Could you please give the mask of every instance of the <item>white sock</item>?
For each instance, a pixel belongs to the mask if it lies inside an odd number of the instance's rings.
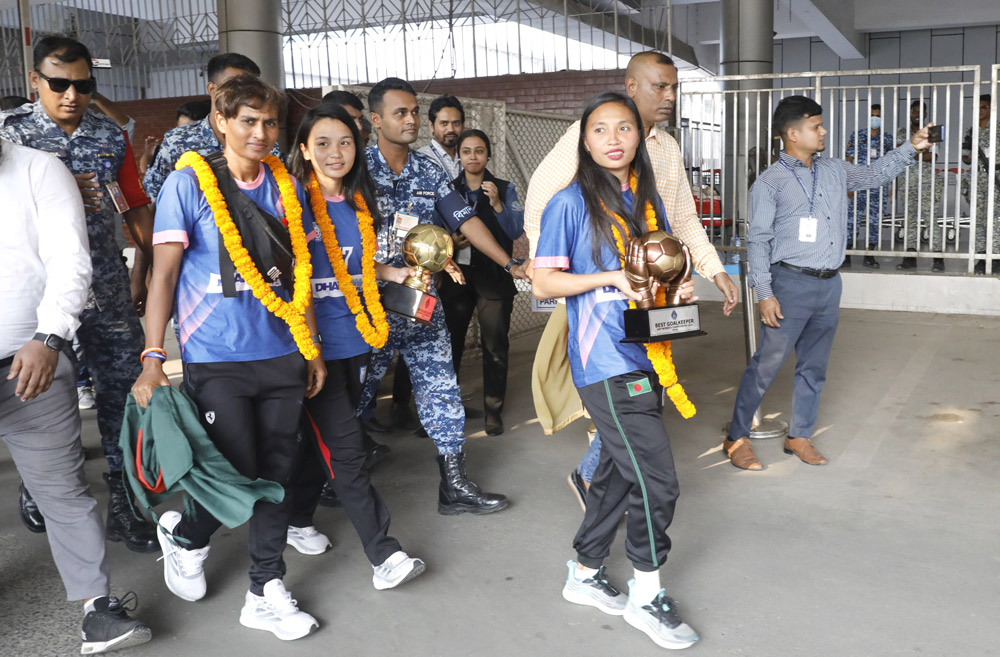
[[[583,581],[596,575],[598,569],[593,569],[583,566],[576,562],[574,569],[574,578],[578,581]]]
[[[661,589],[660,579],[658,570],[647,572],[634,569],[634,582],[630,590],[630,596],[634,597],[639,603],[646,604],[652,601],[659,593]]]

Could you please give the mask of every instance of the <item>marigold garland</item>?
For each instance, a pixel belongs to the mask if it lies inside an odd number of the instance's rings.
[[[249,254],[233,221],[213,170],[201,155],[192,150],[183,154],[174,167],[178,170],[190,166],[196,174],[200,187],[213,213],[216,225],[223,237],[224,244],[236,269],[255,296],[271,313],[287,324],[299,350],[308,361],[318,357],[319,352],[311,338],[311,332],[305,320],[304,313],[311,300],[311,278],[312,270],[306,238],[302,223],[302,210],[289,174],[279,159],[269,154],[262,160],[271,171],[277,183],[285,213],[295,260],[292,299],[289,303],[278,296],[260,273]]]
[[[340,289],[350,310],[355,316],[356,328],[369,346],[377,349],[383,347],[387,340],[389,329],[376,281],[375,256],[377,245],[373,218],[360,192],[356,192],[354,199],[362,243],[362,290],[364,297],[364,305],[350,274],[337,238],[317,177],[312,173],[308,187],[314,217],[321,230],[323,244]]]
[[[686,419],[694,416],[697,410],[678,381],[675,367],[672,360],[671,345],[670,340],[645,344],[647,355],[652,364],[660,382],[680,414]],[[612,226],[622,266],[625,267],[625,242],[629,238],[627,225],[623,218],[613,214],[605,208],[606,212],[621,222]],[[658,231],[656,215],[652,204],[648,202],[644,213],[647,231]],[[666,290],[661,286],[657,291],[655,301],[656,307],[663,307],[666,302]],[[634,171],[629,172],[629,187],[635,195],[637,181]],[[630,301],[629,307],[635,309],[636,303]]]

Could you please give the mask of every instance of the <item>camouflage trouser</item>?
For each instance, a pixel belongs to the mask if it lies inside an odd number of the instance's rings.
[[[847,240],[848,248],[854,248],[855,238],[855,205],[857,217],[866,219],[858,222],[857,241],[862,243],[856,248],[864,248],[862,238],[863,232],[862,223],[867,225],[868,243],[873,248],[879,245],[879,236],[880,222],[888,205],[889,195],[888,187],[856,191],[854,199],[848,199],[848,233]]]
[[[101,436],[101,443],[110,471],[117,472],[123,470],[123,455],[119,443],[126,399],[141,371],[140,356],[144,343],[144,332],[125,289],[125,293],[115,304],[99,308],[91,302],[80,316],[81,325],[77,334],[83,350],[83,363],[89,369],[94,385],[98,426]]]
[[[905,200],[906,226],[904,243],[896,248],[922,250],[922,243],[918,237],[926,228],[930,233],[930,251],[942,252],[942,228],[937,222],[937,218],[945,214],[941,206],[944,189],[944,180],[942,176],[936,175],[929,163],[920,167],[910,167],[896,179],[897,186]]]
[[[987,225],[989,217],[988,206],[988,194],[990,181],[986,172],[979,172],[977,184],[977,194],[975,224],[975,245],[976,253],[986,253]],[[994,191],[993,231],[992,240],[992,253],[1000,255],[1000,187]]]
[[[399,352],[409,369],[419,419],[426,432],[434,441],[440,454],[461,453],[465,439],[464,432],[465,414],[453,365],[450,336],[445,325],[443,309],[439,300],[431,319],[432,327],[409,322],[394,314],[387,313],[390,329],[386,345],[372,356],[368,368],[364,391],[358,408],[359,414],[374,397],[395,353]]]

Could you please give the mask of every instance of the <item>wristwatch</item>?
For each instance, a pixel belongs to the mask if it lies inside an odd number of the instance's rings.
[[[58,352],[62,350],[65,345],[66,340],[58,335],[41,333],[35,333],[32,339],[40,341],[50,350]]]
[[[523,264],[524,260],[516,258],[511,258],[504,267],[505,271],[508,273],[510,273],[513,267]]]

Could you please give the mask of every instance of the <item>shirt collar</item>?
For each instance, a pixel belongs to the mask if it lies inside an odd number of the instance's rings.
[[[70,139],[83,136],[91,136],[100,123],[94,111],[88,107],[85,111],[75,131],[66,137]],[[63,134],[66,134],[62,129],[48,114],[39,100],[32,105],[32,110],[33,118],[39,126],[47,130],[56,130]]]
[[[789,167],[795,167],[808,168],[804,162],[782,150],[779,158],[780,162]],[[818,158],[818,154],[813,154],[813,166]]]
[[[440,144],[433,138],[430,143],[432,149],[442,157],[447,159],[453,163],[458,162],[458,156],[456,151],[456,156],[452,157],[444,148],[441,144]]]
[[[221,144],[212,128],[209,115],[199,122],[199,129],[201,133],[201,137],[202,143],[206,146],[213,144],[217,146],[221,149]]]
[[[395,172],[388,164],[377,144],[369,147],[369,152],[373,153],[372,162],[386,173],[396,179],[400,179],[408,177],[412,172],[412,168],[414,165],[414,159],[412,149],[408,149],[407,160],[399,176]]]

